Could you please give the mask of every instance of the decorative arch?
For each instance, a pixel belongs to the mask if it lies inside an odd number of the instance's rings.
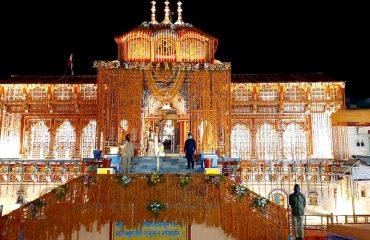
[[[175,31],[167,29],[163,29],[163,30],[155,32],[153,35],[154,45],[154,53],[155,59],[153,59],[157,62],[175,62],[176,60],[177,44],[178,35]]]
[[[75,150],[76,140],[76,133],[74,128],[71,123],[71,122],[67,121],[63,123],[58,129],[57,127],[56,133],[55,150],[56,158],[61,159],[71,159],[73,155]]]
[[[11,113],[3,112],[0,116],[1,117],[0,122],[0,149],[6,149],[6,151],[1,151],[0,153],[0,157],[11,158],[15,157],[19,157],[20,141],[21,121],[22,115],[19,113]]]
[[[45,121],[38,121],[40,122],[36,122],[32,123],[31,127],[30,142],[30,158],[33,159],[42,159],[49,155],[49,151],[50,135],[49,129],[45,123],[43,122]]]
[[[234,125],[231,131],[231,156],[234,157],[238,157],[244,160],[250,159],[251,155],[251,136],[249,128],[246,125],[237,123],[239,124]]]
[[[84,158],[92,158],[93,156],[93,150],[95,149],[96,143],[96,130],[97,124],[95,120],[91,120],[87,126],[83,128],[82,132],[81,149],[81,157]]]
[[[287,208],[288,206],[288,198],[289,194],[285,191],[282,189],[274,189],[268,194],[268,198],[272,201],[276,203],[278,205],[282,207]]]
[[[261,160],[272,160],[276,159],[278,153],[277,148],[278,137],[275,124],[269,123],[262,123],[258,128],[256,138],[256,147],[258,158]]]

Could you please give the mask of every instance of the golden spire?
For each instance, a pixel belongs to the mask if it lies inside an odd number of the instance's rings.
[[[156,10],[156,6],[155,8],[156,3],[155,1],[151,1],[152,5],[151,12],[152,12],[151,17],[151,23],[154,24],[158,24],[158,22],[156,20],[156,16],[155,14]]]
[[[181,7],[182,3],[181,1],[178,1],[177,6],[178,4],[178,8],[177,10],[178,14],[178,18],[176,22],[174,23],[178,25],[183,25],[184,23],[182,19],[182,11],[183,11]]]
[[[172,24],[169,17],[170,13],[169,5],[169,1],[167,0],[165,0],[165,18],[163,22],[161,23],[166,24]]]

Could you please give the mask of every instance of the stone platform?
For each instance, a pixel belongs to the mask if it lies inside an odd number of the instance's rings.
[[[159,173],[168,174],[172,174],[199,173],[203,173],[204,168],[203,170],[200,166],[200,160],[195,162],[194,169],[187,169],[187,161],[185,157],[179,156],[168,156],[164,157],[159,157],[159,167],[160,165]],[[151,173],[157,171],[157,157],[134,157],[131,163],[132,171],[129,173]]]

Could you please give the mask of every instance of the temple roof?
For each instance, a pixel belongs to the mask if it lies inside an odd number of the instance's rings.
[[[292,73],[283,74],[278,73],[274,74],[232,74],[232,79],[230,80],[234,83],[264,83],[287,82],[342,82],[326,76],[322,73],[304,73],[300,74]]]
[[[265,83],[288,82],[338,82],[338,80],[333,79],[324,75],[321,73],[313,73],[291,74],[281,74],[278,73],[274,74],[232,74],[231,79],[232,83]],[[56,76],[23,76],[15,75],[8,78],[2,79],[0,80],[0,84],[38,84],[36,83],[45,84],[49,83],[56,84],[80,84],[84,83],[97,84],[97,75],[89,75],[67,76],[62,75]]]
[[[97,76],[95,75],[90,75],[68,76],[63,75],[55,76],[24,76],[14,75],[10,77],[3,79],[0,80],[0,84],[96,84],[97,82]]]
[[[370,109],[348,109],[346,110],[340,110],[332,114],[332,123],[335,124],[347,124],[348,126],[353,125],[369,125],[370,123]]]
[[[118,46],[118,60],[122,62],[178,62],[213,63],[215,53],[217,49],[218,43],[217,39],[188,23],[185,23],[182,18],[182,1],[177,2],[177,9],[178,17],[176,22],[172,22],[171,17],[170,2],[167,0],[165,2],[165,17],[162,22],[158,22],[156,18],[156,2],[152,0],[151,17],[151,22],[145,21],[138,27],[128,32],[115,37],[115,41]]]

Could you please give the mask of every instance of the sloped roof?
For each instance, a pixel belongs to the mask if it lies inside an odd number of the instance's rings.
[[[299,74],[291,73],[283,74],[278,73],[274,74],[232,74],[231,82],[236,83],[261,83],[284,82],[342,82],[326,76],[324,74],[320,73],[309,73]]]
[[[2,79],[0,80],[0,84],[96,84],[97,82],[97,76],[95,75],[88,75],[70,76],[66,76],[62,75],[58,76],[20,76],[16,75],[8,78]]]
[[[348,124],[370,124],[370,109],[348,109],[346,110],[340,110],[332,114],[332,123],[335,124],[343,123]]]

